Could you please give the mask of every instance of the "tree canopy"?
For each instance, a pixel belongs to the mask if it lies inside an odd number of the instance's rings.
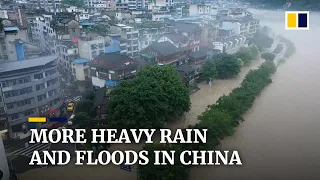
[[[216,69],[216,67],[214,61],[215,60],[209,59],[211,60],[206,60],[203,65],[202,67],[203,71],[202,69],[202,75],[204,79],[209,80],[211,78],[213,79],[217,77],[218,73]]]
[[[93,103],[93,101],[89,99],[82,99],[77,105],[76,111],[79,112],[85,112],[90,113],[92,109]]]
[[[82,112],[78,112],[80,113],[76,113],[73,121],[75,124],[79,125],[80,128],[86,128],[91,125],[91,120],[89,115],[87,114],[89,113]]]
[[[138,72],[135,78],[129,80],[125,80],[110,93],[110,100],[107,107],[108,121],[111,126],[125,128],[160,128],[164,126],[164,123],[174,117],[182,115],[182,114],[190,109],[190,102],[189,91],[176,71],[170,66],[149,66]]]
[[[218,73],[218,77],[221,78],[228,78],[236,75],[239,74],[241,66],[240,62],[237,59],[234,55],[226,54],[227,53],[222,53],[213,57],[213,58],[215,61],[215,65]]]
[[[261,58],[262,58],[268,61],[273,61],[275,58],[275,54],[271,53],[263,53],[261,54]]]
[[[84,93],[83,96],[84,99],[88,99],[93,101],[95,97],[95,95],[93,91],[88,91]]]
[[[139,165],[138,168],[138,180],[184,180],[188,179],[189,175],[189,170],[188,166],[183,165],[180,161],[180,157],[179,156],[183,150],[179,145],[169,144],[160,144],[154,143],[156,144],[146,144],[143,149],[144,150],[148,151],[149,164],[145,165]],[[175,151],[174,165],[169,165],[169,162],[167,166],[160,165],[154,165],[155,156],[154,151],[156,151],[157,150],[162,150],[166,151],[170,153],[170,151]],[[160,159],[162,159],[161,156]]]
[[[254,44],[259,50],[262,50],[267,48],[271,48],[272,45],[274,41],[270,36],[269,38],[267,27],[264,28],[266,28],[265,31],[263,27],[259,32],[258,32],[254,35],[252,39],[250,39],[250,44]]]

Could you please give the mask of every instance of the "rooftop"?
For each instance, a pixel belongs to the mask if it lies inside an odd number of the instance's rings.
[[[57,56],[45,56],[41,57],[32,59],[28,59],[19,61],[14,61],[1,64],[0,65],[0,73],[13,71],[16,70],[25,69],[34,67],[41,66],[45,65],[57,59]]]
[[[77,58],[79,59],[75,59],[72,61],[76,64],[81,64],[89,62],[89,60],[85,58]]]
[[[158,52],[160,55],[165,56],[171,55],[180,52],[180,50],[175,46],[168,41],[163,41],[165,42],[155,43],[154,43],[145,48],[142,52],[143,52],[143,51],[147,53],[151,51],[148,49],[153,49],[151,50]]]

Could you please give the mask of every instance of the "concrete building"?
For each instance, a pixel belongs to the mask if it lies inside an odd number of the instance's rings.
[[[111,32],[116,34],[120,34],[122,38],[126,39],[127,41],[127,55],[131,57],[134,57],[138,55],[139,49],[139,31],[130,26],[129,26],[122,24],[117,24],[115,25],[110,27]]]
[[[83,37],[78,40],[79,55],[81,58],[85,58],[91,60],[97,56],[101,53],[104,53],[105,49],[105,38],[95,33],[89,33],[84,35],[83,36]]]
[[[116,10],[128,10],[128,4],[129,0],[118,0],[116,3]]]
[[[1,43],[0,52],[0,62],[3,61],[9,61],[23,59],[24,54],[23,51],[23,43],[21,42],[28,42],[28,38],[27,31],[26,29],[20,29],[16,26],[12,25],[11,21],[7,20],[3,20],[2,23],[4,24],[4,28],[2,32],[0,32],[0,45]]]
[[[68,74],[69,72],[69,77],[72,73],[72,61],[77,58],[79,57],[78,43],[71,40],[59,40],[57,46],[57,51],[59,54],[59,62],[61,69],[59,69],[63,72]]]
[[[140,50],[145,48],[154,42],[155,42],[163,35],[167,33],[171,32],[173,26],[170,24],[159,21],[150,21],[148,22],[137,24],[137,28],[139,32],[139,48]]]
[[[105,10],[107,6],[107,0],[84,0],[84,2],[85,6],[86,6],[96,12],[98,11]]]
[[[28,3],[26,3],[26,6],[31,9],[44,9],[48,12],[61,12],[65,9],[63,8],[62,7],[62,1],[64,0],[28,0]]]
[[[190,4],[189,7],[189,16],[194,16],[207,15],[211,14],[211,5],[209,4],[199,3],[201,4]]]
[[[72,72],[75,80],[80,81],[85,81],[89,80],[89,66],[88,64],[89,60],[84,58],[81,58],[73,60],[72,65]]]
[[[43,51],[47,51],[54,54],[56,50],[55,44],[57,43],[55,42],[57,35],[56,36],[56,31],[50,26],[50,22],[53,20],[53,16],[51,15],[45,15],[45,14],[41,16],[36,16],[32,22],[31,29],[32,37],[32,41],[33,43],[38,45],[42,50]]]
[[[169,12],[154,12],[156,13],[152,13],[152,21],[163,21],[172,17],[171,13]]]
[[[254,34],[258,31],[260,27],[259,20],[251,18],[243,18],[239,19],[226,19],[222,21],[221,25],[221,29],[232,29],[232,33],[235,35],[239,35],[247,37],[253,37]]]
[[[45,56],[38,58],[19,61],[9,62],[1,64],[0,75],[1,88],[4,105],[8,119],[8,125],[9,133],[11,138],[23,138],[29,135],[28,129],[41,126],[41,124],[27,123],[28,116],[49,116],[50,110],[58,108],[62,105],[60,89],[60,75],[57,70],[57,56]]]
[[[132,77],[136,74],[139,63],[126,55],[116,54],[109,54],[103,53],[105,54],[100,54],[97,58],[93,60],[89,63],[90,69],[90,75],[92,79],[92,85],[95,87],[106,87],[110,88],[118,85],[120,80]]]

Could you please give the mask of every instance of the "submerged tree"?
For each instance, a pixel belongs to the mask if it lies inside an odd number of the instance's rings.
[[[213,57],[215,61],[215,65],[218,73],[218,77],[221,78],[228,78],[233,76],[239,74],[241,66],[240,62],[237,59],[234,55],[233,55],[222,53],[223,54],[219,54]]]
[[[213,60],[206,60],[203,65],[202,68],[203,78],[207,80],[216,78],[218,76],[218,72],[217,72],[215,64]]]
[[[180,116],[190,108],[190,100],[189,91],[185,84],[183,83],[181,78],[175,70],[170,66],[151,66],[145,68],[137,74],[136,78],[129,80],[125,80],[110,93],[110,100],[107,107],[109,125],[120,128],[160,128],[164,126],[164,123],[174,117]]]

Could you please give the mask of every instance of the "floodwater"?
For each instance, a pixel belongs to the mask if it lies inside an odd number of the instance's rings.
[[[310,13],[310,31],[285,31],[284,12],[261,11],[251,11],[261,20],[261,24],[270,26],[278,32],[294,41],[297,47],[297,53],[284,64],[280,66],[272,79],[274,83],[270,84],[255,101],[254,105],[245,116],[246,121],[239,126],[233,136],[225,138],[219,148],[226,150],[239,150],[243,165],[238,167],[222,166],[199,166],[191,169],[191,175],[190,180],[206,179],[227,180],[231,179],[248,180],[316,180],[320,179],[320,140],[320,84],[318,80],[320,76],[320,60],[317,55],[320,38],[320,24],[315,21],[320,18],[319,14]],[[20,180],[39,179],[53,180],[58,179],[107,179],[114,180],[119,179],[136,180],[135,166],[132,173],[121,170],[116,166],[75,166],[71,164],[66,166],[32,170],[18,176]],[[192,108],[185,116],[183,121],[174,124],[175,127],[185,127],[189,124],[197,123],[197,116],[201,114],[208,105],[214,104],[217,99],[224,94],[228,94],[231,90],[239,85],[247,72],[252,68],[257,68],[263,60],[259,59],[254,61],[250,67],[244,67],[240,75],[235,78],[226,80],[216,80],[212,88],[207,84],[200,84],[201,90],[191,95]],[[130,149],[137,150],[141,145],[111,147],[120,150]]]
[[[320,84],[318,79],[320,76],[319,42],[320,24],[319,25],[320,14],[314,13],[310,14],[310,31],[288,31],[284,30],[285,22],[284,17],[284,12],[260,11],[252,11],[257,18],[262,20],[261,23],[271,27],[279,33],[292,40],[295,44],[297,48],[297,53],[284,64],[279,67],[276,73],[272,78],[274,83],[270,84],[255,101],[254,105],[245,116],[245,122],[238,127],[236,132],[233,136],[224,139],[220,148],[223,150],[238,150],[244,165],[236,167],[225,166],[197,167],[192,169],[191,176],[191,180],[202,179],[231,180],[235,179],[244,180],[320,180],[320,113],[319,109],[320,105]]]

